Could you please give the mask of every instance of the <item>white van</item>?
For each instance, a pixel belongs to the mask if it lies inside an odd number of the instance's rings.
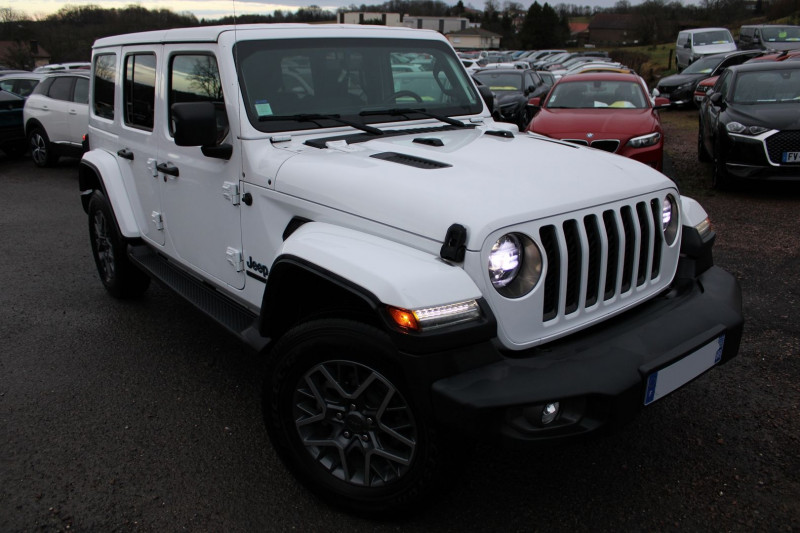
[[[714,54],[737,50],[735,42],[729,30],[725,28],[699,28],[679,32],[676,43],[676,60],[678,72],[682,70],[701,57]]]

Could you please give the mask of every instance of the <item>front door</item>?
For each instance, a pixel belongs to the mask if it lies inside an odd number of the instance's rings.
[[[158,167],[162,190],[161,198],[167,235],[176,255],[190,266],[234,288],[243,289],[245,280],[242,246],[239,190],[241,169],[238,148],[231,140],[220,77],[215,56],[210,53],[196,52],[197,48],[187,44],[184,50],[173,48],[167,59],[167,110],[173,103],[211,101],[217,107],[218,141],[234,144],[234,155],[228,160],[203,155],[200,147],[182,147],[175,144],[170,126],[159,130],[165,137],[160,147]]]

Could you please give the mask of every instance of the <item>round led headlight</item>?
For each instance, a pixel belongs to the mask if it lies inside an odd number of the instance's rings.
[[[516,233],[510,233],[502,236],[494,244],[489,252],[488,263],[488,272],[492,284],[501,295],[511,298],[518,298],[527,294],[535,287],[541,276],[542,268],[542,257],[538,247],[533,240],[524,235]]]
[[[679,225],[679,214],[675,198],[671,195],[667,195],[662,202],[662,229],[664,236],[667,245],[672,245],[675,241],[677,237]]]
[[[505,287],[515,279],[522,265],[521,246],[519,239],[513,234],[506,234],[496,241],[492,247],[489,256],[489,273],[493,286],[498,289]]]

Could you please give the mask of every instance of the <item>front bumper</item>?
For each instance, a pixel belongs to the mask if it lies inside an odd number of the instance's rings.
[[[494,361],[436,381],[432,385],[432,409],[439,422],[453,429],[483,436],[498,437],[517,443],[549,442],[577,437],[631,419],[644,407],[648,377],[707,346],[724,335],[724,348],[717,354],[720,365],[737,355],[743,327],[741,289],[733,276],[714,266],[695,280],[683,280],[667,293],[622,315],[573,336],[521,353],[507,352],[488,342],[482,345],[483,350],[495,351],[491,356]],[[537,424],[536,415],[545,404],[558,401],[562,412],[553,423],[544,426]]]

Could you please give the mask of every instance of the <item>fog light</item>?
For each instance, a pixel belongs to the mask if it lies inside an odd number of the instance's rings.
[[[547,403],[542,410],[541,419],[542,425],[547,425],[551,423],[558,417],[560,410],[560,406],[559,402]]]

